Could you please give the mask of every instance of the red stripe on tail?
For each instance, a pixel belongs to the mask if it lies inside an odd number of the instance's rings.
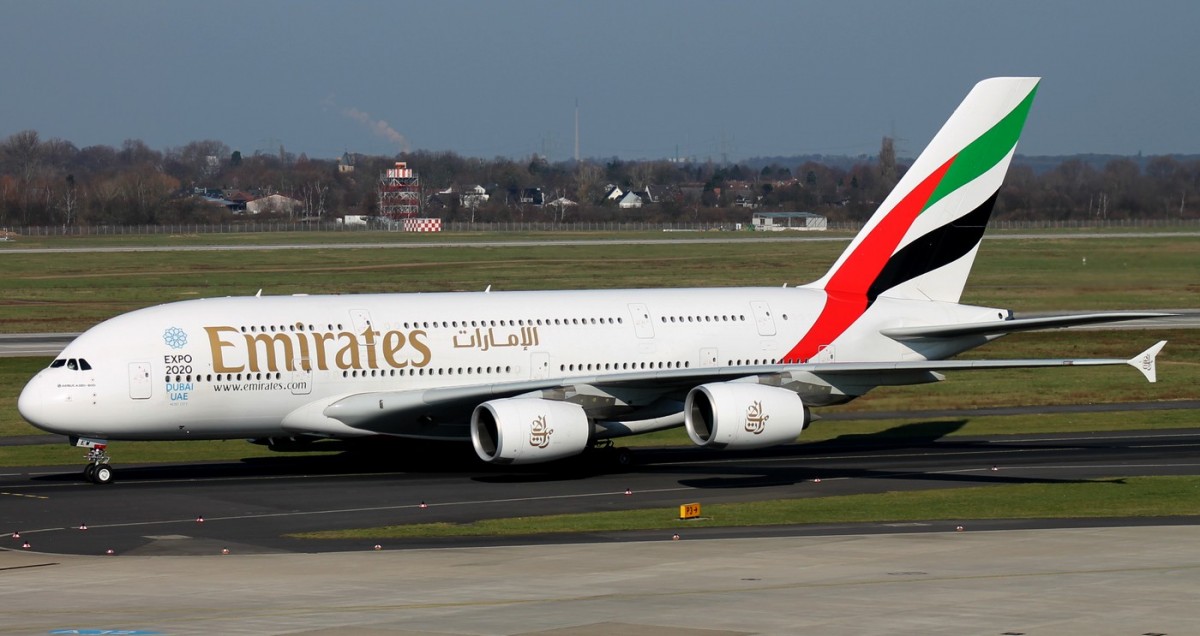
[[[900,201],[870,232],[832,275],[824,287],[828,298],[819,317],[802,339],[784,356],[784,362],[805,362],[814,356],[820,347],[830,344],[855,322],[868,308],[867,291],[878,276],[915,220],[924,208],[956,157],[951,157]]]

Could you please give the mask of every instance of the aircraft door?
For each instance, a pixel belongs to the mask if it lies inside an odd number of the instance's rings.
[[[371,317],[368,311],[364,309],[352,309],[349,311],[353,327],[353,331],[356,336],[360,335],[372,328],[372,324]],[[367,338],[358,338],[360,352],[359,353],[363,360],[366,360],[369,354],[368,351]]]
[[[750,303],[755,320],[759,336],[772,336],[776,334],[776,329],[769,306],[765,301],[752,301]]]
[[[289,390],[294,395],[306,395],[310,394],[312,390],[313,376],[311,363],[309,357],[303,357],[297,361],[298,367],[293,371],[289,372]]]
[[[131,399],[149,399],[152,395],[151,364],[148,362],[135,362],[129,364],[128,372],[129,374],[129,394]]]
[[[718,348],[702,348],[700,351],[699,367],[714,367],[718,366]]]
[[[822,345],[818,347],[816,355],[808,360],[808,362],[817,363],[830,363],[836,361],[836,351],[834,345]]]
[[[633,323],[637,337],[647,339],[654,337],[654,332],[647,305],[643,303],[630,303],[628,307]]]
[[[350,314],[355,334],[361,334],[369,328],[372,324],[370,315],[368,311],[363,309],[351,309]]]

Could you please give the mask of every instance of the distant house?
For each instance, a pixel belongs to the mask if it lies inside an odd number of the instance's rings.
[[[477,185],[465,189],[460,195],[460,202],[462,206],[472,209],[484,204],[489,200],[490,196],[482,185]]]
[[[604,199],[608,201],[620,201],[622,197],[624,197],[626,193],[618,186],[610,184],[606,186]]]
[[[300,201],[278,194],[274,194],[247,201],[245,209],[250,214],[285,214],[292,215],[301,209],[302,205]]]
[[[753,209],[758,207],[759,198],[753,189],[749,188],[743,189],[736,189],[730,192],[733,206]]]
[[[230,209],[236,212],[242,212],[246,210],[248,203],[254,199],[254,195],[248,193],[243,191],[234,191],[227,194],[226,199],[230,202],[231,206]]]
[[[509,204],[541,206],[545,203],[545,196],[541,188],[511,188],[507,191]]]
[[[428,197],[425,204],[428,209],[443,209],[447,208],[452,200],[456,195],[451,188],[447,190],[435,193]]]
[[[643,205],[643,198],[634,192],[628,192],[618,201],[618,207],[622,209],[632,209],[641,208]]]
[[[639,191],[637,194],[643,198],[644,203],[651,204],[658,204],[669,201],[681,201],[683,198],[683,193],[679,187],[662,185],[648,185],[644,191]]]
[[[805,231],[823,231],[827,229],[827,221],[826,217],[809,212],[755,212],[752,217],[752,226],[755,230],[766,231],[800,230]]]
[[[682,200],[699,201],[702,199],[704,192],[704,184],[696,182],[681,183],[678,187],[679,192]]]
[[[246,203],[249,197],[241,192],[235,192],[228,195],[221,189],[211,188],[202,188],[198,187],[193,189],[192,194],[199,197],[209,204],[221,206],[234,213],[243,212],[246,208]]]

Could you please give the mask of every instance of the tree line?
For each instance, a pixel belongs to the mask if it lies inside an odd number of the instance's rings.
[[[348,214],[371,216],[378,214],[378,177],[397,161],[404,161],[419,173],[424,201],[441,192],[425,214],[449,221],[721,221],[748,222],[751,209],[817,212],[835,221],[862,221],[874,211],[904,171],[886,139],[879,156],[837,161],[776,159],[762,165],[705,162],[633,161],[618,159],[551,162],[537,156],[527,159],[465,157],[452,152],[413,151],[390,157],[354,155],[335,160],[310,158],[285,152],[244,155],[215,140],[202,140],[159,152],[139,140],[127,140],[119,147],[99,145],[80,148],[62,139],[45,140],[29,129],[0,140],[0,226],[95,225],[130,225],[232,222],[239,216],[196,193],[215,190],[254,197],[281,194],[301,202],[291,216],[326,220]],[[1017,156],[996,204],[995,218],[1017,220],[1145,219],[1194,218],[1200,216],[1200,159],[1184,157],[1110,158],[1101,163],[1077,157],[1028,160]],[[605,197],[612,185],[631,192],[650,190],[658,195],[640,209],[622,209]],[[536,206],[519,203],[512,193],[540,187],[547,201],[568,199],[578,205]],[[485,203],[466,205],[454,194],[479,185],[491,195]]]

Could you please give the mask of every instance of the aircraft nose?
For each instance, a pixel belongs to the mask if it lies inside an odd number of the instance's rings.
[[[56,432],[53,428],[53,420],[54,402],[46,386],[46,381],[42,373],[40,373],[29,381],[21,392],[18,399],[18,411],[25,420],[37,427],[47,431]]]

